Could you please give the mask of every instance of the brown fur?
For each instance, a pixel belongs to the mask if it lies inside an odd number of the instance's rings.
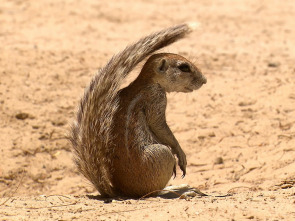
[[[165,119],[166,99],[166,92],[176,91],[181,92],[190,92],[199,88],[206,82],[205,78],[195,66],[184,58],[178,55],[165,53],[152,55],[147,61],[137,79],[127,87],[120,91],[121,82],[139,62],[155,51],[172,43],[182,38],[192,30],[185,24],[167,29],[143,38],[112,58],[104,68],[94,77],[81,100],[76,120],[73,124],[70,139],[74,147],[75,161],[81,173],[94,184],[102,196],[126,196],[139,197],[155,190],[163,189],[175,171],[175,159],[173,154],[177,155],[179,165],[185,176],[186,160],[185,155],[167,124]]]

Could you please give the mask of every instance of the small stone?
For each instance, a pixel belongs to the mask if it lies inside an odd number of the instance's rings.
[[[269,62],[268,65],[268,67],[275,68],[279,66],[281,64],[278,62]]]
[[[217,157],[214,162],[214,164],[223,164],[224,162],[223,158],[221,157]]]
[[[256,103],[256,100],[245,100],[247,101],[242,101],[237,104],[242,107],[247,106],[248,106],[252,105]]]
[[[41,127],[38,125],[32,125],[32,128],[35,129],[39,129]]]
[[[29,114],[27,113],[19,113],[14,116],[19,120],[24,120],[28,118],[29,116]]]
[[[207,135],[210,137],[216,137],[215,133],[213,132],[211,132]]]
[[[294,186],[291,184],[284,184],[280,186],[282,187],[280,188],[285,189],[292,188]]]

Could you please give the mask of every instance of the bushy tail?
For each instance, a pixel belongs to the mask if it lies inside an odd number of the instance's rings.
[[[112,148],[107,148],[112,140],[111,134],[113,121],[113,117],[118,107],[118,101],[117,94],[123,79],[133,70],[135,66],[148,56],[157,50],[162,48],[180,39],[193,30],[192,25],[184,24],[163,30],[159,32],[150,35],[141,39],[137,42],[127,47],[123,51],[112,57],[110,61],[95,75],[81,100],[76,119],[72,126],[70,138],[74,148],[75,162],[82,174],[89,180],[90,180],[101,194],[107,196],[113,196],[116,194],[112,186],[110,174],[111,174],[110,167],[111,163],[109,159],[112,152]]]

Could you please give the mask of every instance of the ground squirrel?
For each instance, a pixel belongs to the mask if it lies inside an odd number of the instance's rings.
[[[113,57],[94,77],[86,90],[78,108],[77,117],[72,126],[71,130],[70,139],[74,148],[75,162],[79,170],[88,180],[92,182],[101,195],[110,197],[117,196],[140,197],[156,190],[162,190],[176,171],[176,161],[174,155],[178,157],[178,163],[184,176],[186,172],[186,156],[166,123],[165,112],[167,101],[165,92],[190,92],[199,88],[206,83],[206,79],[197,67],[180,55],[168,53],[155,54],[148,58],[136,80],[125,88],[120,89],[123,80],[133,69],[137,64],[157,50],[166,46],[182,38],[193,30],[189,24],[183,24],[157,32],[141,39]]]

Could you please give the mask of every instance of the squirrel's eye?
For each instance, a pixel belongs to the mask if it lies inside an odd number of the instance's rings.
[[[178,66],[179,71],[180,70],[183,72],[191,72],[190,66],[187,64],[185,63]]]

